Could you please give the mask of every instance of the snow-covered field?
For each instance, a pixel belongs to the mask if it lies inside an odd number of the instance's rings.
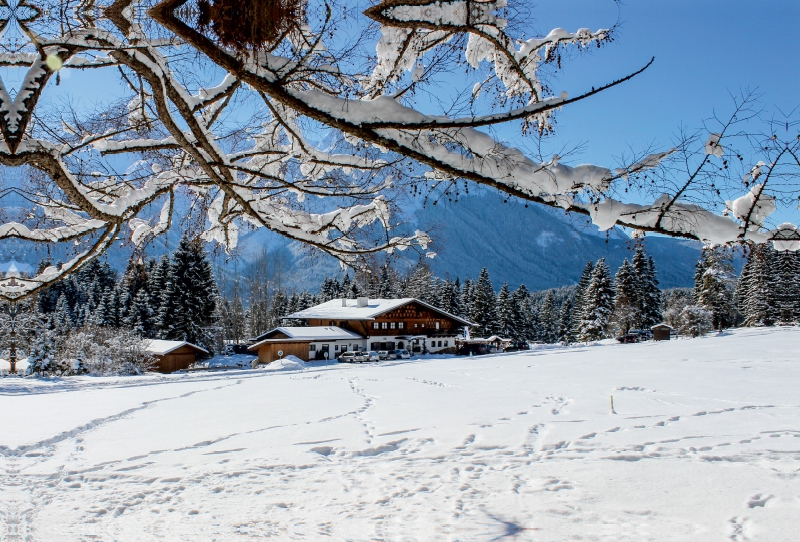
[[[795,541],[800,533],[800,329],[750,329],[700,339],[651,344],[580,347],[496,356],[309,368],[303,371],[249,370],[131,378],[76,378],[53,381],[8,378],[0,380],[0,540],[241,540],[266,538],[320,540],[600,540]],[[616,414],[609,413],[609,396],[613,394]]]

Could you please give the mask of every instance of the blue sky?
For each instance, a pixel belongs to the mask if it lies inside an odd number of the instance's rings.
[[[618,4],[610,0],[548,0],[531,7],[537,29],[546,34],[551,28],[560,27],[573,31],[581,27],[606,28],[621,20],[621,27],[616,41],[590,53],[569,60],[552,84],[554,92],[565,90],[572,96],[637,70],[655,55],[656,61],[645,73],[618,87],[567,108],[560,114],[554,143],[586,141],[587,148],[577,161],[613,166],[613,158],[625,152],[629,145],[638,149],[652,142],[666,148],[680,125],[698,129],[715,110],[725,117],[732,109],[729,94],[756,88],[763,94],[762,105],[771,112],[776,106],[788,111],[800,104],[797,61],[800,45],[797,23],[800,19],[800,1],[681,0],[657,1],[641,0]]]

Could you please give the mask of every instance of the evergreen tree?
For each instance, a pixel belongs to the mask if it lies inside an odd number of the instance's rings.
[[[700,277],[699,288],[696,284],[696,297],[698,306],[712,314],[712,326],[719,330],[732,326],[735,322],[734,288],[735,280],[734,271],[730,249],[722,247],[703,250],[704,262],[697,267],[703,271]]]
[[[152,266],[152,270],[150,274],[147,288],[151,298],[151,304],[156,311],[160,310],[161,301],[163,297],[163,293],[171,264],[169,256],[165,254]]]
[[[458,304],[459,293],[455,288],[455,284],[448,279],[441,281],[438,287],[438,291],[436,296],[437,300],[437,307],[444,311],[454,315],[458,315],[460,310]]]
[[[589,261],[584,268],[582,274],[575,291],[573,305],[573,310],[571,319],[573,323],[573,329],[571,333],[569,342],[573,342],[577,340],[580,333],[584,312],[584,304],[585,294],[591,282],[594,269],[594,263]]]
[[[340,292],[340,286],[337,280],[326,277],[323,282],[319,294],[320,298],[320,302],[326,302],[331,300],[336,299],[341,297]]]
[[[641,317],[642,319],[639,324],[640,327],[647,329],[663,321],[662,307],[663,303],[654,261],[652,257],[648,257],[647,273],[644,276],[644,285],[640,297],[643,302]]]
[[[475,293],[475,283],[470,279],[466,279],[461,290],[460,303],[461,311],[458,315],[468,320],[472,319]]]
[[[775,254],[774,260],[776,266],[775,273],[775,289],[774,294],[777,312],[778,322],[785,325],[790,325],[800,322],[800,253],[789,251],[783,251]]]
[[[695,267],[694,284],[694,300],[697,304],[703,285],[703,276],[709,264],[708,255],[713,249],[709,248],[703,248],[700,260],[697,263]]]
[[[513,303],[513,299],[507,283],[504,283],[497,297],[497,305],[496,309],[497,319],[496,332],[501,336],[505,338],[511,337],[514,333],[514,325],[513,320],[514,316]]]
[[[136,295],[125,320],[126,327],[141,337],[153,337],[154,327],[153,321],[155,313],[151,305],[150,296],[145,288],[141,288]]]
[[[58,299],[52,320],[53,329],[60,334],[67,334],[74,326],[74,322],[71,310],[67,301],[67,297],[63,292]]]
[[[632,262],[635,279],[636,290],[635,294],[638,316],[634,326],[643,329],[647,329],[663,321],[661,310],[662,301],[653,259],[646,254],[643,246],[639,245],[636,249]]]
[[[510,330],[509,337],[516,342],[524,342],[533,337],[529,300],[529,292],[523,283],[512,295],[512,300],[511,305],[512,315],[510,321]]]
[[[603,339],[607,337],[614,306],[614,288],[608,267],[605,262],[604,258],[601,258],[594,267],[589,285],[586,289],[582,302],[583,314],[580,326],[579,341],[591,341]]]
[[[412,297],[428,303],[433,302],[434,282],[433,274],[430,269],[426,264],[420,263],[415,266],[409,277],[406,290],[405,297]]]
[[[349,290],[347,297],[351,299],[356,299],[359,297],[363,296],[365,292],[362,289],[359,285],[357,281],[352,281],[350,285]]]
[[[28,355],[27,361],[28,365],[26,370],[28,374],[36,374],[40,375],[48,372],[57,352],[56,332],[50,328],[46,320],[45,320],[40,330],[34,336]]]
[[[214,351],[214,340],[213,325],[218,293],[211,266],[206,253],[199,241],[190,241],[187,237],[183,237],[174,253],[165,285],[162,303],[158,318],[162,339],[184,340],[202,347],[210,351]]]
[[[737,282],[734,295],[735,303],[738,311],[746,321],[748,312],[747,305],[749,298],[749,292],[753,268],[755,264],[755,258],[752,257],[752,250],[748,255]]]
[[[395,299],[394,278],[391,274],[388,263],[382,267],[378,289],[378,297],[382,299]]]
[[[620,334],[624,335],[642,320],[641,313],[644,305],[641,301],[640,295],[643,291],[641,275],[635,271],[633,266],[625,259],[615,276],[614,322]],[[642,274],[647,272],[647,262],[645,259]]]
[[[558,339],[558,330],[559,316],[557,308],[555,306],[553,290],[549,290],[543,302],[539,311],[539,328],[538,339],[546,343],[555,343]]]
[[[300,296],[298,307],[298,311],[307,309],[315,305],[316,303],[312,295],[307,291],[303,291]]]
[[[131,307],[137,295],[141,289],[147,289],[149,285],[150,279],[147,265],[140,259],[133,259],[129,261],[124,274],[119,285],[119,317],[123,322],[128,318]]]
[[[345,297],[351,299],[355,299],[356,296],[353,295],[353,288],[352,290],[353,285],[350,278],[348,273],[346,273],[342,281],[340,291],[340,297]]]
[[[739,295],[743,298],[743,314],[746,326],[772,326],[780,316],[776,298],[775,277],[774,250],[767,245],[758,245],[753,247],[750,253],[746,267],[747,274],[740,279],[740,285],[747,289]],[[721,303],[716,296],[717,290],[721,290],[721,286],[716,285],[717,280],[713,269],[710,265],[704,276],[708,285],[703,286],[708,290],[705,301],[699,300],[698,304],[704,308],[715,313],[713,302]],[[714,314],[713,324],[715,328],[719,327],[718,316]],[[732,274],[732,265],[723,270],[728,275]]]
[[[119,320],[118,307],[116,293],[116,288],[110,288],[106,287],[102,300],[95,312],[93,320],[95,325],[110,327],[119,327],[120,322]]]
[[[477,324],[479,336],[488,337],[495,333],[497,323],[496,298],[494,291],[487,269],[483,268],[475,287],[474,300],[471,309],[471,321]]]
[[[559,327],[558,340],[565,343],[569,343],[571,341],[573,325],[572,319],[573,307],[572,298],[568,298],[562,305],[559,316]]]

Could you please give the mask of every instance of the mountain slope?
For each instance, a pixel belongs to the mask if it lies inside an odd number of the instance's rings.
[[[429,206],[414,210],[408,227],[428,231],[435,241],[430,248],[437,253],[435,259],[425,259],[436,275],[475,279],[486,266],[497,289],[504,281],[515,287],[524,283],[529,289],[538,290],[576,283],[586,262],[605,257],[614,272],[624,258],[632,256],[634,243],[620,231],[600,232],[582,216],[569,215],[536,205],[528,207],[516,202],[503,203],[497,194],[486,193],[462,198],[455,204]],[[243,235],[236,251],[236,264],[219,250],[213,254],[220,281],[230,283],[235,273],[247,272],[247,267],[266,252],[270,267],[281,275],[283,284],[290,289],[317,289],[325,276],[342,275],[338,260],[289,240],[266,229],[260,229]],[[648,237],[645,242],[648,251],[654,258],[662,287],[690,286],[700,252],[698,243],[660,237]],[[47,255],[55,261],[69,259],[66,245],[51,250],[12,240],[0,244],[0,270],[4,270],[13,260],[19,270],[32,271]],[[176,247],[182,230],[176,224],[165,237],[157,239],[148,249],[149,254],[156,257]],[[120,243],[111,249],[107,258],[115,269],[122,272],[132,251],[128,243]],[[417,262],[418,255],[410,251],[397,253],[396,267],[402,270]]]
[[[586,262],[604,257],[613,270],[633,254],[634,243],[618,230],[612,230],[607,237],[582,216],[565,216],[562,212],[535,205],[527,208],[516,202],[503,203],[495,194],[462,198],[457,204],[430,206],[415,212],[418,228],[431,232],[435,240],[433,248],[438,255],[428,263],[436,274],[464,277],[477,277],[483,266],[487,268],[497,288],[504,281],[513,286],[523,283],[530,289],[538,290],[576,283]],[[644,240],[648,252],[653,256],[662,287],[691,286],[695,267],[700,254],[699,243],[660,237],[648,237]]]

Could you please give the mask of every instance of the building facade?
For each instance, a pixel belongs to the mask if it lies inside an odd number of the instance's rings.
[[[414,298],[394,299],[370,299],[364,297],[356,299],[337,299],[288,315],[286,319],[305,320],[307,327],[290,327],[277,328],[253,339],[254,345],[249,348],[255,352],[260,344],[277,344],[282,337],[287,341],[308,340],[309,352],[306,360],[321,359],[332,359],[349,350],[386,350],[405,349],[412,353],[434,353],[454,348],[456,338],[463,335],[464,326],[471,326],[470,322]]]

